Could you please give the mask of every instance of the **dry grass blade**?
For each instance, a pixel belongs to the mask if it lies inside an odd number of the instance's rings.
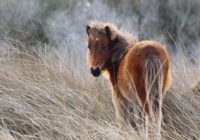
[[[78,65],[67,65],[69,60],[63,60],[63,57],[56,48],[42,48],[42,46],[35,49],[24,50],[12,45],[12,42],[9,47],[1,48],[0,59],[0,139],[7,140],[22,139],[26,140],[65,139],[110,139],[114,140],[123,139],[140,139],[134,130],[130,129],[121,133],[117,123],[115,122],[114,111],[111,100],[110,89],[106,82],[102,79],[95,80],[88,75],[80,77],[81,69]],[[199,78],[199,69],[194,66],[186,67],[189,63],[183,54],[177,54],[177,58],[174,56],[172,65],[174,77],[173,85],[169,93],[164,100],[164,104],[163,108],[164,116],[162,131],[163,138],[168,140],[188,139],[194,140],[200,138],[200,94],[194,94],[190,89],[190,85]],[[180,65],[176,59],[184,60]],[[140,133],[140,136],[145,135]],[[181,81],[185,79],[188,81]],[[194,76],[191,72],[194,72]]]

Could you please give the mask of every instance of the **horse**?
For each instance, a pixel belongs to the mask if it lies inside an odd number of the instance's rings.
[[[135,111],[139,110],[140,120],[145,120],[145,130],[147,135],[146,137],[148,140],[148,133],[150,128],[151,122],[155,129],[156,129],[155,134],[158,139],[162,138],[161,137],[162,105],[164,96],[169,89],[171,85],[172,79],[170,68],[170,60],[167,51],[163,45],[158,42],[152,40],[148,40],[138,41],[138,39],[129,33],[120,31],[116,26],[110,23],[107,23],[95,21],[91,21],[89,25],[86,26],[87,39],[86,40],[88,45],[87,60],[88,66],[89,64],[91,74],[95,77],[102,75],[110,80],[112,91],[112,100],[115,110],[115,115],[117,120],[123,126],[129,124],[138,130],[139,128],[137,124],[140,122],[134,112]],[[136,108],[135,106],[139,106]]]

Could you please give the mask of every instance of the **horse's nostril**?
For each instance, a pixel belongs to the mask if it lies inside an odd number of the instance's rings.
[[[96,77],[98,77],[100,75],[101,71],[99,67],[95,68],[95,69],[91,67],[90,70],[91,74]]]
[[[100,68],[98,67],[94,70],[96,71],[100,71]]]

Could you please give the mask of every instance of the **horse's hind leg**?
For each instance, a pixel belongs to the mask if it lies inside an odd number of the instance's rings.
[[[140,137],[145,140],[149,140],[149,115],[145,112],[143,110],[138,104],[134,104],[134,105],[130,107],[132,107],[130,121],[131,122],[133,121],[135,123],[135,127],[134,127]]]
[[[141,111],[141,107],[137,104],[137,101],[135,101],[135,102],[128,106],[130,107],[129,111],[130,109],[130,117],[129,117],[131,125],[136,131],[141,132],[142,132],[142,135],[145,131],[145,113]]]

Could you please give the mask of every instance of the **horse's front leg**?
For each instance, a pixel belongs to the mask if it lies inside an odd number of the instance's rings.
[[[112,98],[113,104],[115,108],[115,113],[116,119],[120,124],[121,128],[124,128],[128,126],[129,125],[130,125],[134,128],[137,129],[136,124],[134,113],[134,109],[133,104],[129,103],[129,101],[124,98],[118,89],[113,89],[112,94]]]
[[[127,105],[127,101],[124,99],[119,91],[120,90],[114,89],[113,88],[112,95],[112,100],[115,110],[115,116],[117,121],[120,125],[120,127],[124,127],[127,123],[127,118],[125,117],[128,117]]]

